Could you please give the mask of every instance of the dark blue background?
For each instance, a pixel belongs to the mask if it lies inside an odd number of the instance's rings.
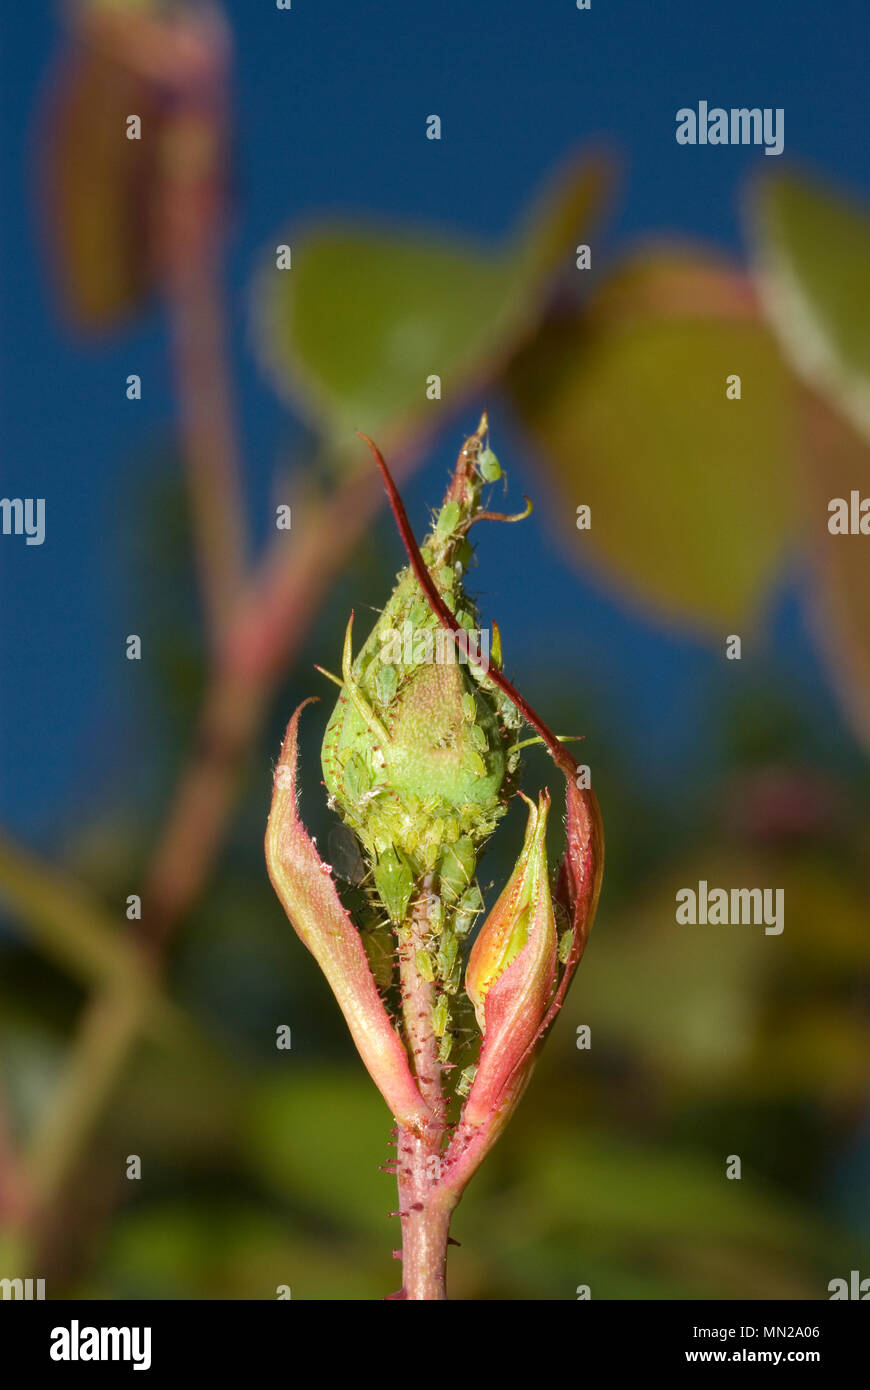
[[[401,1],[295,0],[292,12],[278,12],[269,0],[233,0],[227,7],[237,41],[238,211],[229,272],[254,529],[262,536],[269,477],[289,426],[246,349],[246,288],[258,255],[285,221],[313,211],[358,210],[496,237],[505,231],[558,160],[581,143],[601,136],[625,158],[621,203],[596,249],[599,264],[643,233],[679,233],[741,254],[740,194],[760,152],[742,148],[685,149],[674,142],[675,111],[698,102],[785,108],[785,161],[799,161],[860,192],[869,182],[866,140],[867,9],[863,0],[721,3],[594,0],[591,12],[578,12],[572,0],[450,0],[429,4]],[[1,822],[40,842],[99,796],[101,785],[149,756],[149,729],[131,691],[122,638],[140,627],[135,590],[117,580],[137,535],[131,475],[148,468],[173,419],[164,322],[156,310],[124,336],[87,350],[60,327],[47,287],[32,216],[33,112],[57,39],[58,8],[5,1],[2,48],[2,243],[0,247],[2,495],[47,498],[47,540],[40,549],[8,537],[0,542]],[[629,734],[640,778],[676,777],[693,763],[703,733],[694,723],[722,661],[699,642],[671,636],[608,598],[597,580],[581,581],[549,553],[540,520],[512,532],[511,571],[495,572],[497,548],[481,545],[482,586],[502,622],[508,653],[533,622],[544,654],[567,641],[574,670],[604,692]],[[788,575],[784,577],[771,628],[777,659],[799,693],[824,701]],[[454,421],[410,492],[415,517],[435,500],[460,432]],[[534,480],[495,415],[495,444],[519,491]],[[135,406],[124,400],[124,377],[133,370],[144,378],[144,400]],[[428,113],[443,117],[442,142],[422,138]],[[742,674],[752,678],[752,652]]]

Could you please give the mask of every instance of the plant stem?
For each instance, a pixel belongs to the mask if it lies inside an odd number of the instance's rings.
[[[418,1135],[401,1126],[398,1133],[398,1185],[402,1231],[403,1287],[398,1297],[410,1300],[446,1300],[446,1261],[450,1219],[456,1202],[454,1194],[438,1182],[441,1164],[441,1137],[434,1144],[429,1135]]]
[[[422,1136],[400,1125],[397,1138],[399,1209],[402,1231],[403,1288],[399,1297],[416,1300],[446,1300],[446,1257],[450,1218],[456,1199],[441,1183],[442,1148],[446,1127],[446,1104],[442,1091],[438,1044],[432,1025],[437,986],[420,975],[416,962],[417,952],[431,946],[430,906],[433,878],[425,877],[409,918],[399,934],[399,964],[404,1030],[419,1088],[435,1116]]]
[[[225,71],[218,60],[205,82],[190,82],[161,130],[161,176],[155,218],[163,287],[169,315],[183,448],[193,515],[201,588],[212,639],[217,646],[226,631],[243,584],[246,547],[239,447],[228,362],[226,313],[222,295],[222,256],[227,221],[225,203]]]

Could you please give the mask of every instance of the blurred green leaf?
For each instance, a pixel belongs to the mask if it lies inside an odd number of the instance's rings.
[[[501,1195],[475,1211],[461,1207],[455,1224],[459,1237],[488,1252],[492,1277],[503,1280],[510,1298],[574,1298],[577,1284],[590,1283],[593,1298],[668,1298],[803,1297],[820,1296],[825,1283],[813,1274],[814,1261],[832,1254],[836,1243],[824,1230],[814,1215],[756,1180],[746,1159],[741,1181],[729,1181],[725,1175],[725,1154],[708,1159],[654,1142],[634,1142],[593,1130],[583,1133],[543,1124],[524,1128],[522,1142],[516,1145],[518,1178]]]
[[[190,1194],[185,1199],[146,1203],[118,1218],[96,1280],[76,1295],[85,1297],[247,1299],[276,1300],[278,1286],[289,1286],[292,1299],[369,1299],[383,1297],[383,1284],[377,1262],[353,1246],[326,1247],[280,1216],[237,1198],[208,1201]]]
[[[812,387],[822,389],[865,434],[870,434],[870,212],[811,181],[790,176],[776,176],[762,181],[754,203],[753,229],[764,299],[772,322],[792,363]]]
[[[574,559],[601,561],[609,577],[634,599],[664,615],[728,633],[750,618],[781,564],[793,530],[793,482],[788,431],[788,381],[770,336],[757,317],[743,277],[695,254],[656,250],[631,262],[597,291],[588,307],[550,325],[513,364],[509,379],[520,412],[559,484],[561,521]],[[576,529],[576,507],[591,506],[591,530]],[[726,378],[741,376],[742,399],[726,399]]]
[[[301,1066],[287,1053],[287,1076],[273,1076],[259,1087],[252,1098],[251,1113],[246,1126],[247,1149],[253,1169],[271,1189],[346,1226],[377,1235],[386,1243],[401,1244],[401,1234],[395,1221],[387,1221],[396,1204],[395,1179],[381,1170],[393,1153],[390,1147],[391,1119],[375,1089],[360,1068],[359,1074]]]
[[[853,489],[863,498],[870,498],[870,444],[866,435],[821,393],[806,391],[800,420],[802,449],[804,458],[803,483],[805,487],[812,580],[807,589],[815,636],[828,661],[843,710],[866,749],[870,749],[870,552],[866,535],[829,533],[829,502],[838,497],[850,505]]]
[[[606,932],[595,931],[587,950],[585,971],[563,1011],[570,1031],[581,1023],[589,1024],[604,1046],[634,1053],[642,1066],[678,1088],[701,1089],[707,1097],[728,1094],[745,1098],[802,1096],[811,1102],[862,1103],[870,1031],[855,1001],[855,989],[870,978],[870,947],[862,885],[819,853],[796,856],[730,851],[712,842],[692,859],[674,867],[632,904],[625,918],[611,918]],[[780,935],[766,935],[762,925],[682,925],[675,922],[675,893],[682,886],[696,887],[702,878],[713,888],[776,883],[783,890],[784,928]]]
[[[761,882],[745,875],[758,866],[726,857],[716,845],[704,854],[671,869],[631,904],[627,917],[593,933],[587,950],[583,975],[565,1010],[576,1023],[588,1023],[603,1042],[637,1049],[649,1066],[663,1075],[702,1082],[708,1089],[724,1083],[750,1054],[760,1022],[765,971],[773,966],[770,953],[782,942],[764,936],[763,929],[680,925],[675,922],[675,892],[683,885],[696,887],[702,877],[712,886]]]
[[[261,355],[280,391],[334,444],[346,441],[356,428],[369,432],[387,449],[425,419],[438,420],[438,406],[426,397],[427,377],[440,376],[443,400],[452,407],[489,377],[533,327],[542,310],[544,292],[560,263],[570,267],[573,239],[579,227],[587,224],[603,199],[604,167],[590,160],[571,165],[504,249],[492,249],[452,237],[350,222],[315,222],[288,235],[293,257],[292,270],[277,270],[274,259],[260,273],[256,287],[254,324]]]
[[[607,1231],[612,1237],[619,1234],[634,1241],[650,1237],[702,1241],[713,1238],[783,1249],[805,1247],[819,1229],[814,1219],[751,1180],[729,1181],[725,1174],[725,1155],[719,1163],[707,1162],[691,1154],[629,1142],[602,1133],[569,1134],[538,1130],[528,1145],[523,1166],[530,1176],[525,1186],[539,1193],[538,1201],[549,1206],[554,1215],[562,1209],[562,1218],[573,1230]]]

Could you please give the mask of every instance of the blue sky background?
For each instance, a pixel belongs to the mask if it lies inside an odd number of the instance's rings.
[[[253,524],[264,515],[277,451],[295,432],[247,352],[246,288],[259,254],[288,220],[314,212],[359,211],[495,237],[507,229],[558,161],[583,142],[603,137],[624,159],[624,178],[615,216],[598,243],[608,258],[643,234],[678,233],[741,254],[740,192],[761,155],[750,148],[679,148],[674,139],[676,109],[698,102],[785,108],[785,162],[799,162],[861,194],[870,180],[866,134],[867,10],[864,1],[702,4],[673,0],[663,4],[594,0],[591,12],[578,12],[572,0],[451,0],[429,4],[395,0],[294,0],[292,12],[278,12],[269,0],[233,0],[227,7],[237,42],[237,216],[229,269]],[[5,2],[0,67],[0,495],[47,498],[47,540],[41,548],[3,537],[0,553],[0,823],[39,844],[97,798],[107,779],[136,774],[137,759],[148,758],[149,729],[131,691],[122,637],[139,629],[136,590],[117,578],[136,542],[135,479],[168,435],[173,412],[163,319],[155,309],[123,336],[86,348],[59,325],[36,240],[32,199],[33,113],[56,43],[59,6]],[[640,778],[676,776],[693,762],[703,732],[697,726],[721,660],[698,643],[669,635],[613,601],[594,578],[580,579],[550,554],[538,523],[512,532],[512,570],[488,570],[487,597],[504,620],[505,642],[534,622],[544,652],[564,641],[566,602],[571,614],[573,662],[611,701],[632,741]],[[787,576],[772,608],[772,650],[790,682],[821,710],[829,706]],[[414,516],[435,500],[461,432],[453,421],[409,493]],[[535,484],[509,432],[494,441],[519,490]],[[123,378],[133,370],[144,377],[144,400],[133,406],[124,399]],[[443,117],[442,142],[422,138],[428,113]],[[750,655],[741,676],[759,675]],[[492,541],[481,539],[481,567]]]

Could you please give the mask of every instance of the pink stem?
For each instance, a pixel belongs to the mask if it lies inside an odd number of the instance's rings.
[[[428,946],[431,879],[426,878],[399,941],[399,963],[404,1029],[418,1086],[434,1117],[422,1135],[400,1125],[397,1139],[399,1208],[402,1231],[403,1288],[397,1297],[415,1300],[446,1300],[446,1258],[450,1216],[457,1199],[441,1185],[443,1141],[446,1123],[446,1107],[442,1092],[438,1044],[431,1021],[437,993],[435,984],[423,978],[416,967],[416,953]]]
[[[440,1138],[434,1148],[429,1135],[419,1136],[401,1126],[398,1133],[398,1185],[402,1231],[403,1288],[396,1299],[446,1301],[446,1262],[450,1220],[456,1201],[454,1192],[433,1180],[432,1174],[441,1171]]]

